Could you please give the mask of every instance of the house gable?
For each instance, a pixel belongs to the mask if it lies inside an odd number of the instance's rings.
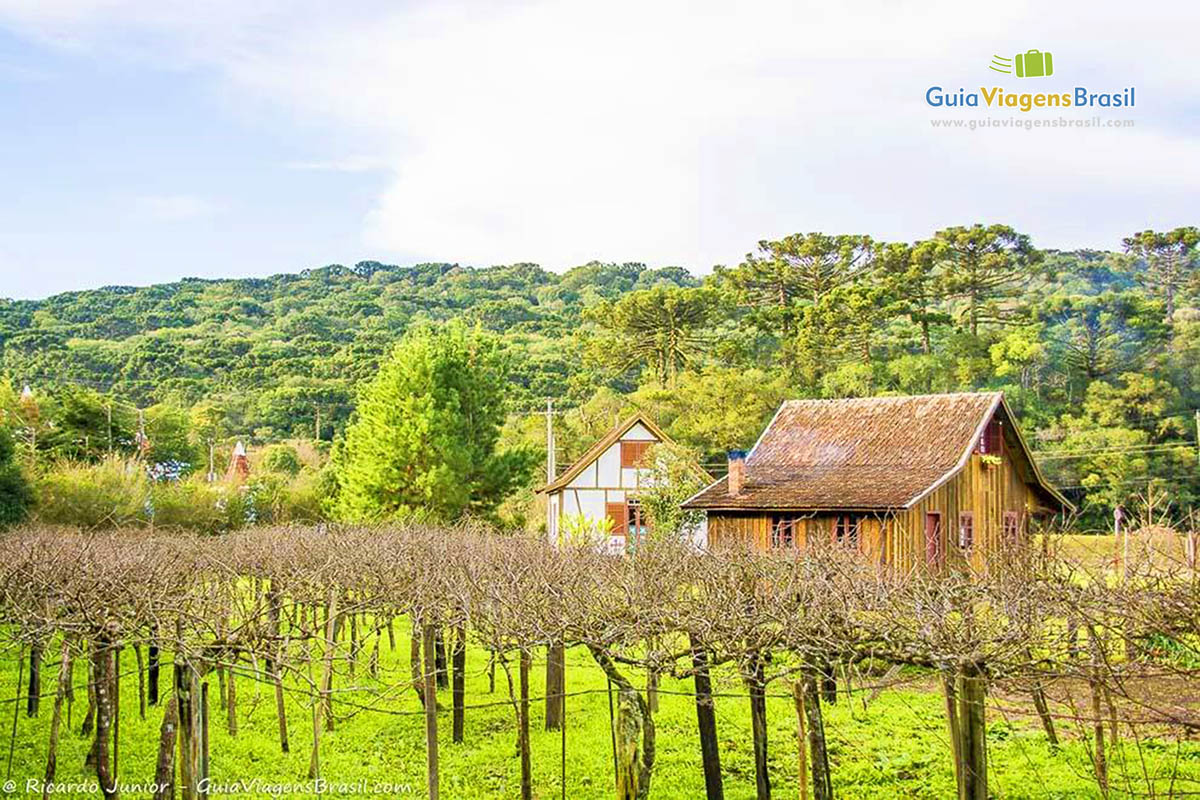
[[[613,428],[554,481],[536,491],[540,493],[550,493],[566,489],[577,489],[588,488],[599,489],[632,488],[637,486],[642,470],[622,466],[622,443],[651,444],[670,440],[657,425],[642,414],[636,414]]]

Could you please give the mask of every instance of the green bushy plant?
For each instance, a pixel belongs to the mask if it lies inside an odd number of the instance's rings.
[[[152,490],[152,523],[157,528],[185,530],[211,534],[227,530],[231,528],[227,505],[223,500],[229,489],[218,483],[209,483],[201,478],[197,477],[181,481],[160,483]]]
[[[0,428],[0,529],[19,523],[25,519],[33,502],[33,491],[15,458],[15,447],[11,436],[7,430]]]
[[[117,458],[107,458],[95,464],[64,462],[39,477],[35,485],[37,519],[43,523],[94,529],[146,524],[149,518],[150,482],[140,464]]]
[[[263,451],[260,462],[263,469],[269,472],[294,477],[299,474],[303,465],[295,447],[287,444],[276,444],[268,447]]]

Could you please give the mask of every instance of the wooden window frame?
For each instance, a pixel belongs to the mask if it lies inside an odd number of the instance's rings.
[[[622,441],[620,444],[620,458],[621,468],[640,468],[648,450],[656,442],[650,441]]]
[[[957,543],[959,550],[965,553],[971,552],[975,545],[975,538],[974,513],[971,511],[962,511],[959,515],[959,521]]]
[[[1014,511],[1003,511],[1002,528],[1002,537],[1003,541],[1006,546],[1013,547],[1019,544],[1022,538],[1022,513]]]
[[[983,455],[993,455],[1002,457],[1004,452],[1004,439],[1003,424],[1001,420],[994,418],[989,421],[976,445],[976,452]]]
[[[840,514],[834,518],[831,535],[832,541],[836,544],[856,551],[860,549],[862,540],[861,533],[864,515],[858,514]]]
[[[771,516],[770,545],[772,549],[795,549],[797,545],[797,533],[800,525],[803,521],[802,517],[794,515],[775,515]],[[786,536],[782,535],[786,532]]]

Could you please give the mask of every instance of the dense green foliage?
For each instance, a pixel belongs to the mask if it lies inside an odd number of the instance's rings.
[[[505,415],[505,362],[496,339],[454,323],[439,331],[423,326],[410,330],[361,394],[355,415],[332,461],[338,489],[332,503],[338,518],[354,521],[412,518],[443,522],[458,520],[465,514],[487,515],[516,487],[526,482],[536,456],[524,449],[496,450]]]
[[[15,447],[10,432],[0,427],[0,529],[16,524],[24,520],[32,503],[32,493],[25,476],[15,458]]]
[[[270,472],[256,474],[246,483],[224,481],[208,482],[198,475],[176,480],[154,480],[141,462],[109,458],[96,464],[62,463],[42,472],[36,480],[37,518],[44,523],[92,529],[127,527],[148,527],[214,534],[256,524],[311,523],[325,518],[321,506],[324,493],[317,476],[309,473],[294,478]]]
[[[716,463],[725,449],[750,446],[781,399],[994,389],[1005,390],[1046,470],[1084,510],[1086,526],[1104,526],[1112,506],[1162,496],[1178,514],[1190,510],[1198,495],[1194,413],[1200,406],[1200,312],[1197,308],[1197,233],[1195,228],[1132,233],[1116,250],[1040,251],[1028,236],[1005,225],[949,227],[917,242],[878,242],[868,236],[807,233],[764,242],[738,266],[720,267],[702,281],[681,269],[592,263],[557,275],[528,264],[476,269],[442,264],[396,267],[371,262],[259,279],[205,281],[71,293],[37,301],[0,301],[0,362],[13,385],[0,389],[0,403],[19,443],[46,461],[64,457],[93,463],[109,454],[134,455],[148,441],[151,462],[176,461],[204,472],[211,448],[220,473],[234,438],[260,445],[287,439],[331,441],[345,433],[357,393],[412,327],[458,319],[498,335],[497,354],[508,363],[502,447],[544,446],[544,424],[532,414],[554,398],[560,468],[632,406],[648,412],[676,439]],[[36,411],[23,417],[16,393],[25,383],[35,388]]]

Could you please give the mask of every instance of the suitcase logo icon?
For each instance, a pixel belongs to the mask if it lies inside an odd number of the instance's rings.
[[[1024,53],[1018,53],[1015,58],[1011,58],[994,55],[989,68],[995,71],[1010,74],[1015,73],[1018,78],[1047,77],[1053,75],[1053,64],[1052,53],[1031,49]]]

